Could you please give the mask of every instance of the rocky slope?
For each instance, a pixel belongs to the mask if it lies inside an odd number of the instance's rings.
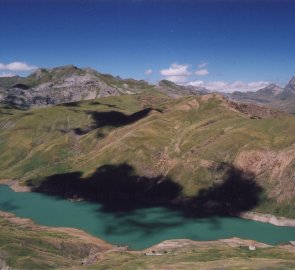
[[[99,73],[91,69],[80,69],[74,66],[70,65],[51,69],[39,69],[27,77],[26,78],[14,77],[9,80],[5,78],[0,79],[0,84],[2,88],[1,95],[1,102],[21,108],[28,108],[36,106],[48,105],[64,103],[90,99],[111,95],[117,95],[125,93],[129,94],[139,92],[144,88],[148,87],[148,84],[142,81],[123,80],[119,78]]]
[[[286,111],[291,113],[295,113],[295,77],[293,77],[286,86],[282,88],[274,84],[271,84],[268,86],[255,92],[235,92],[227,95],[232,99],[244,102],[252,102],[263,104]]]
[[[27,77],[23,78],[18,76],[5,78],[0,78],[0,102],[12,106],[23,109],[65,103],[73,102],[98,98],[108,96],[115,96],[125,94],[132,94],[139,93],[146,90],[153,89],[164,93],[169,96],[178,97],[185,95],[194,95],[200,92],[201,89],[190,87],[180,86],[168,81],[161,81],[156,85],[151,85],[144,81],[131,79],[123,79],[106,74],[100,73],[92,69],[81,69],[71,65],[47,69],[39,69]]]

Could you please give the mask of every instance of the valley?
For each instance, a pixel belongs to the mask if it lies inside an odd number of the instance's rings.
[[[12,212],[21,217],[31,218],[39,224],[54,227],[72,227],[79,228],[110,243],[104,246],[120,245],[142,250],[162,241],[185,238],[204,241],[238,237],[273,245],[288,245],[287,251],[281,251],[281,246],[274,246],[275,253],[290,252],[283,261],[269,259],[268,251],[257,260],[274,267],[278,264],[293,263],[293,246],[288,242],[294,238],[294,228],[277,226],[236,218],[242,217],[267,221],[270,215],[286,217],[280,221],[269,218],[276,224],[292,224],[295,214],[294,210],[295,192],[294,188],[295,140],[293,135],[295,131],[295,119],[293,115],[268,107],[255,104],[237,102],[215,93],[195,92],[170,83],[163,82],[153,87],[139,83],[144,86],[140,91],[132,93],[122,93],[94,99],[79,100],[47,106],[17,107],[10,103],[2,104],[0,110],[0,183],[11,185],[17,191],[32,193],[15,193],[3,186],[0,206],[2,211]],[[118,260],[129,260],[126,269],[135,263],[152,265],[152,261],[161,263],[156,256],[137,257],[140,251],[115,251],[94,259],[88,267],[97,267],[96,263],[109,265],[109,260],[115,253]],[[235,265],[249,265],[242,259],[247,248],[238,251],[219,242],[209,243],[205,250],[211,254],[220,243],[220,250],[226,249],[229,253],[222,251],[220,257],[229,268]],[[65,261],[55,256],[56,267],[77,265],[91,253],[87,247],[88,252],[81,254],[74,250],[69,251],[73,259]],[[203,246],[193,244],[184,253],[180,252],[175,258],[181,264],[195,251],[202,253]],[[240,258],[234,263],[226,260],[234,254]],[[43,239],[37,229],[34,238]],[[195,255],[194,264],[201,263]],[[50,249],[45,256],[53,256]],[[28,265],[41,263],[30,261]],[[6,229],[8,225],[4,223],[2,228]],[[138,82],[132,81],[136,88]],[[83,239],[85,245],[91,244]]]

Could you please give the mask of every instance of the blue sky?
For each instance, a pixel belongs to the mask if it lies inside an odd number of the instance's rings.
[[[214,88],[242,88],[249,91],[272,82],[284,85],[295,73],[295,1],[210,1],[166,0],[161,1],[145,0],[124,1],[66,0],[38,0],[0,0],[0,75],[26,74],[35,67],[52,67],[71,63],[80,67],[92,67],[102,72],[120,76],[124,78],[130,77],[149,80],[153,82],[165,78],[183,84],[192,82],[196,85],[210,85]]]

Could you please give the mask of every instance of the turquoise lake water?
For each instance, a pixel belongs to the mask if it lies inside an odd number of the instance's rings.
[[[16,193],[7,186],[0,185],[0,209],[3,211],[11,212],[20,217],[25,217],[31,219],[38,224],[55,227],[71,227],[81,229],[110,243],[121,245],[129,245],[131,249],[143,249],[151,246],[164,240],[173,239],[186,238],[196,240],[215,240],[225,238],[237,237],[245,239],[251,239],[270,244],[275,244],[284,243],[295,239],[295,228],[289,227],[280,227],[269,224],[238,218],[227,217],[209,218],[189,218],[185,217],[178,212],[161,207],[156,207],[136,210],[131,212],[117,213],[107,213],[102,210],[102,206],[96,203],[84,202],[72,202],[68,200],[42,194],[38,193]]]

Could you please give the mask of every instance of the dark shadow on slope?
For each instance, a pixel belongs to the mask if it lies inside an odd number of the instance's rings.
[[[77,135],[83,135],[93,130],[105,127],[119,127],[131,124],[136,122],[142,119],[148,115],[152,110],[151,108],[146,108],[146,109],[136,112],[130,115],[127,115],[121,112],[117,111],[108,111],[102,112],[92,111],[88,111],[87,114],[91,115],[92,119],[93,119],[93,123],[87,127],[83,128],[75,128],[74,131]]]
[[[29,86],[24,84],[19,83],[17,84],[16,84],[9,88],[16,88],[24,90],[28,90],[30,87]]]
[[[79,107],[80,106],[79,102],[68,102],[66,103],[58,104],[57,106],[72,107]]]
[[[152,177],[139,176],[135,174],[133,168],[127,164],[122,164],[117,166],[113,165],[107,165],[99,167],[93,175],[87,178],[82,178],[80,172],[76,172],[51,176],[46,179],[37,187],[32,190],[71,199],[80,198],[89,201],[98,202],[103,205],[103,210],[112,212],[121,211],[127,211],[152,206],[167,205],[180,195],[181,191],[181,187],[169,178],[163,178],[162,176],[151,178]]]
[[[243,212],[251,210],[259,204],[261,195],[263,190],[261,186],[256,182],[254,174],[244,172],[234,166],[223,163],[216,169],[225,172],[224,177],[219,183],[205,189],[200,190],[197,195],[189,200],[187,207],[188,211],[187,213],[193,217],[228,216],[237,216]]]
[[[106,213],[110,213],[116,217],[116,224],[112,224],[111,220],[106,219],[101,221],[105,231],[110,234],[120,234],[139,229],[142,234],[147,236],[165,229],[179,226],[185,221],[184,218],[197,218],[199,223],[210,221],[213,230],[219,229],[221,225],[217,217],[228,216],[235,216],[245,211],[249,211],[259,204],[259,198],[263,189],[256,183],[253,174],[246,174],[233,166],[223,164],[218,170],[225,171],[224,179],[219,183],[200,191],[193,197],[186,198],[182,194],[182,187],[170,178],[161,176],[155,177],[149,177],[137,175],[132,167],[127,164],[121,164],[119,165],[105,165],[98,168],[93,175],[83,178],[81,172],[74,172],[70,173],[53,175],[48,177],[41,182],[39,186],[33,188],[33,191],[64,198],[72,199],[76,200],[81,199],[92,202],[98,203],[98,214],[102,211]],[[163,207],[166,211],[162,211],[158,207]],[[156,214],[150,217],[151,211]],[[30,185],[34,185],[33,180]]]
[[[118,106],[110,104],[102,103],[97,101],[93,101],[88,104],[90,105],[100,105],[112,108],[120,108]]]
[[[73,199],[78,198],[102,204],[103,210],[108,212],[125,211],[150,207],[159,206],[167,207],[180,212],[186,216],[197,217],[224,216],[233,216],[252,209],[259,204],[259,198],[262,192],[262,188],[256,182],[253,174],[245,173],[235,167],[225,164],[218,170],[226,170],[224,178],[220,183],[199,191],[194,197],[185,198],[182,194],[182,187],[170,178],[161,176],[155,177],[148,177],[135,174],[134,170],[129,164],[121,164],[119,165],[105,165],[98,168],[94,174],[86,178],[82,178],[82,174],[78,172],[54,175],[44,179],[39,186],[34,188],[34,191],[50,194]]]

